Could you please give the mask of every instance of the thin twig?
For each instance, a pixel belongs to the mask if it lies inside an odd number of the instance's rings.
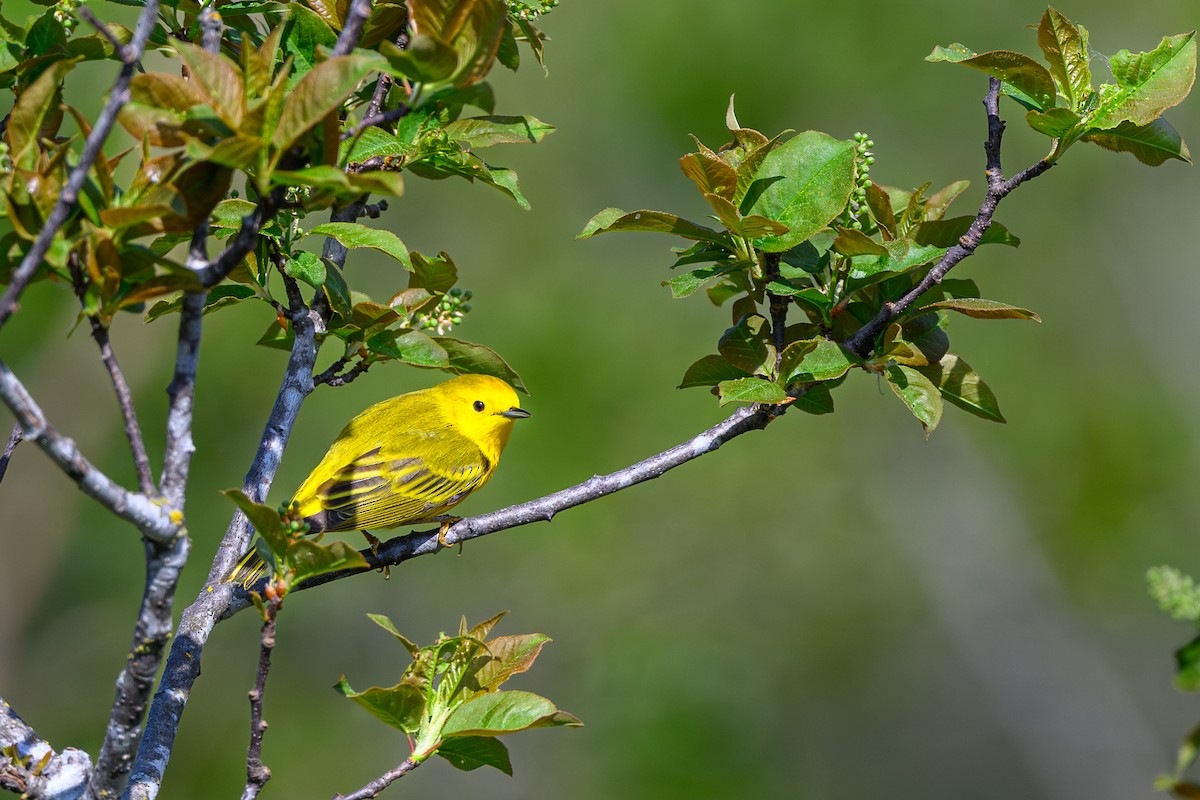
[[[346,385],[352,382],[358,377],[367,372],[373,362],[362,359],[346,372],[341,372],[350,357],[349,355],[340,359],[323,372],[314,377],[314,384],[319,385],[324,384],[334,388]]]
[[[277,615],[282,605],[281,597],[269,589],[264,607],[265,614],[260,639],[260,655],[254,688],[248,693],[251,707],[251,730],[247,761],[247,780],[241,800],[254,800],[271,777],[271,770],[262,763],[262,743],[268,725],[263,718],[263,700],[266,682],[271,665],[271,657],[276,641],[276,625]]]
[[[9,462],[16,447],[23,439],[23,432],[19,423],[15,422],[8,442],[2,454],[0,454],[0,482],[4,478]]]
[[[1023,170],[1008,181],[1003,180],[1000,153],[1005,124],[999,117],[998,105],[1000,81],[992,77],[984,102],[988,123],[988,136],[985,146],[988,189],[975,218],[967,231],[909,292],[896,301],[884,304],[876,316],[841,344],[863,358],[870,352],[878,336],[922,295],[936,284],[957,264],[974,253],[991,224],[994,213],[1001,200],[1022,183],[1047,171],[1054,164],[1043,159]]]
[[[129,444],[140,491],[147,496],[153,496],[157,493],[146,450],[133,402],[132,394],[112,348],[108,329],[94,313],[87,316],[93,338],[99,348],[101,359],[108,373],[121,409],[125,434]],[[77,257],[74,253],[67,259],[75,291],[82,307],[86,307],[86,294],[87,286]]]
[[[223,252],[213,261],[203,266],[196,268],[197,276],[204,287],[211,288],[222,281],[258,243],[258,237],[262,227],[268,223],[282,207],[286,191],[284,187],[277,187],[259,201],[251,212],[244,217],[237,233],[231,239]]]
[[[131,63],[127,45],[121,42],[111,30],[95,16],[91,10],[85,5],[80,5],[76,11],[79,15],[96,29],[98,33],[110,42],[120,56],[122,62]],[[136,62],[137,58],[133,56],[132,61]]]
[[[406,104],[402,103],[395,108],[384,112],[367,115],[357,124],[341,134],[340,140],[344,141],[355,137],[367,128],[383,125],[400,120],[412,110]]]
[[[21,294],[42,263],[56,234],[75,208],[80,191],[94,162],[101,154],[102,148],[116,121],[118,113],[129,99],[129,86],[139,59],[156,20],[159,4],[158,0],[146,0],[132,39],[126,47],[124,62],[103,109],[87,137],[79,160],[71,171],[54,207],[46,219],[34,243],[10,278],[9,286],[0,298],[0,328],[16,309]]]
[[[0,399],[13,412],[22,428],[25,438],[35,442],[86,494],[99,502],[116,516],[132,523],[145,537],[162,542],[169,542],[179,533],[180,525],[161,504],[144,494],[129,491],[112,480],[82,455],[74,441],[60,434],[46,419],[42,411],[21,382],[4,363],[0,360]]]
[[[336,794],[332,800],[369,800],[376,797],[390,784],[417,767],[423,762],[408,758],[398,766],[390,770],[380,777],[372,781],[356,791],[346,795]]]
[[[771,330],[775,352],[775,371],[779,370],[781,363],[786,340],[786,321],[789,305],[789,299],[768,290],[767,294],[769,301],[769,312],[771,316]],[[781,253],[766,253],[764,260],[764,276],[768,282],[780,280],[780,267]]]

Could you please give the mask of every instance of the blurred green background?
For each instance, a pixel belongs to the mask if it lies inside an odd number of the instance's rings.
[[[587,722],[583,730],[537,731],[508,738],[517,776],[458,772],[437,758],[388,791],[427,798],[720,798],[1151,798],[1153,777],[1172,768],[1176,743],[1200,716],[1200,701],[1172,688],[1172,652],[1191,632],[1159,614],[1144,592],[1144,569],[1163,562],[1200,574],[1196,355],[1200,173],[1175,161],[1155,170],[1081,144],[1058,167],[1008,198],[997,217],[1024,240],[1021,249],[986,248],[954,273],[977,279],[987,296],[1039,311],[1045,324],[954,320],[955,348],[992,384],[1010,424],[994,426],[951,408],[930,441],[884,384],[852,374],[829,417],[795,414],[651,482],[537,525],[492,536],[448,553],[288,599],[266,701],[269,796],[322,797],[356,788],[404,758],[404,740],[329,689],[343,672],[356,687],[394,682],[408,658],[364,613],[385,613],[418,642],[508,608],[500,633],[541,631],[555,638],[533,671],[512,684],[547,695]],[[533,419],[518,426],[496,479],[461,508],[467,515],[518,502],[618,468],[684,440],[726,415],[704,391],[674,389],[686,365],[712,349],[729,316],[700,297],[675,302],[659,285],[671,260],[666,237],[627,233],[579,243],[573,237],[601,207],[660,208],[699,218],[708,211],[676,165],[695,134],[713,147],[725,142],[724,108],[735,91],[741,123],[768,132],[817,128],[844,139],[861,129],[875,139],[877,181],[908,187],[968,177],[975,182],[956,212],[968,214],[981,197],[984,76],[921,60],[937,43],[1037,53],[1033,29],[1044,7],[1030,0],[987,3],[568,1],[547,19],[549,74],[493,72],[500,113],[530,113],[559,127],[541,146],[489,151],[489,161],[518,169],[532,213],[484,186],[413,180],[386,220],[411,248],[452,254],[476,300],[460,335],[496,347],[525,377]],[[0,694],[57,747],[98,748],[141,594],[143,547],[128,527],[98,511],[32,445],[21,446],[0,489]],[[269,309],[247,303],[205,319],[188,515],[194,550],[177,606],[196,597],[232,507],[217,491],[240,484],[279,382],[284,354],[250,346],[271,320]],[[68,336],[76,311],[69,291],[37,283],[0,339],[0,354],[28,384],[53,422],[116,479],[134,482],[111,391],[87,335]],[[218,626],[208,646],[163,790],[172,798],[234,796],[242,786],[258,622],[250,612]],[[346,389],[320,389],[308,400],[270,499],[284,501],[348,418],[372,402],[437,380],[435,374],[380,366]],[[1195,0],[1097,1],[1059,7],[1090,29],[1097,52],[1152,50],[1161,36],[1197,28]],[[136,393],[153,460],[159,459],[175,322],[120,318],[113,341]],[[347,273],[381,297],[404,284],[396,264],[355,252]],[[1009,172],[1039,158],[1045,146],[1007,102]],[[1167,116],[1194,146],[1200,145],[1200,104],[1193,98]],[[72,86],[69,100],[96,107],[112,66]],[[8,0],[3,13],[19,20],[33,7]],[[96,2],[101,17],[128,15],[128,9]]]

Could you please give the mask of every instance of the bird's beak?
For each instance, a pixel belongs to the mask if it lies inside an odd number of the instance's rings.
[[[515,419],[528,418],[533,415],[528,411],[518,407],[513,407],[499,413],[500,415],[510,419]]]

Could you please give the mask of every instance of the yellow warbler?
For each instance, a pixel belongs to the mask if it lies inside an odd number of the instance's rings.
[[[532,416],[519,406],[515,390],[498,378],[473,374],[459,376],[427,389],[407,393],[371,406],[350,421],[291,499],[293,513],[307,521],[312,533],[389,528],[430,520],[452,508],[489,480],[507,443],[515,420]],[[265,570],[266,563],[253,549],[228,574],[225,581],[253,585]]]

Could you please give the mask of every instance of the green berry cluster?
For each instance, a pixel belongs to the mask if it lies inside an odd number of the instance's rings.
[[[439,336],[447,333],[454,327],[461,324],[465,316],[471,309],[469,302],[472,296],[472,292],[454,288],[447,293],[432,311],[420,313],[414,318],[413,328],[424,330],[434,330]]]
[[[508,12],[511,17],[527,20],[531,20],[549,12],[559,4],[559,0],[507,0]]]
[[[874,143],[865,132],[856,132],[853,137],[855,144],[855,186],[851,193],[848,211],[848,227],[861,230],[863,226],[860,216],[863,212],[866,201],[867,189],[871,182],[870,175],[870,170],[875,160],[874,155],[870,148],[874,147]]]
[[[83,4],[82,0],[59,0],[55,4],[53,15],[55,20],[61,25],[67,34],[69,36],[78,25],[77,9]]]

